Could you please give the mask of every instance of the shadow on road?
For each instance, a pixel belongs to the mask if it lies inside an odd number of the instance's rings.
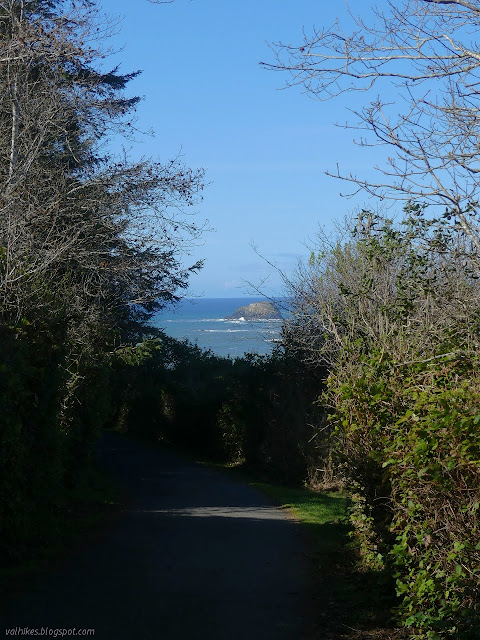
[[[106,434],[99,447],[99,458],[115,477],[127,497],[123,512],[111,529],[87,549],[83,550],[50,576],[39,577],[27,592],[8,603],[1,624],[4,628],[20,627],[62,629],[96,629],[96,639],[143,639],[268,640],[297,640],[306,634],[308,578],[304,539],[299,527],[260,493],[211,470],[186,462],[169,452],[113,434]]]

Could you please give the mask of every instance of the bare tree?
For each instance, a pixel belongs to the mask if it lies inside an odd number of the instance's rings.
[[[476,250],[465,239],[462,229],[454,227],[444,220],[440,223],[425,217],[421,206],[408,207],[400,225],[377,213],[363,211],[358,217],[349,219],[332,236],[319,231],[309,262],[299,264],[295,274],[284,281],[291,309],[284,326],[284,344],[312,367],[326,366],[332,371],[348,367],[354,352],[357,357],[376,350],[397,365],[476,352],[480,345],[478,339],[478,310],[480,306],[480,285],[475,270],[468,259],[468,252]]]
[[[480,52],[475,38],[480,26],[480,2],[476,0],[404,0],[400,3],[385,0],[372,10],[371,19],[350,15],[355,27],[350,33],[343,33],[338,21],[331,27],[304,32],[303,42],[295,46],[280,43],[273,46],[277,62],[263,63],[266,68],[289,72],[288,85],[301,85],[307,93],[319,100],[327,100],[348,92],[366,92],[371,99],[362,109],[351,108],[357,121],[348,126],[360,131],[359,145],[387,147],[388,156],[384,164],[376,167],[379,178],[373,181],[338,169],[329,174],[353,184],[353,194],[360,190],[377,197],[399,201],[421,201],[449,211],[480,252],[478,219],[479,181],[480,170],[478,164],[480,88]]]

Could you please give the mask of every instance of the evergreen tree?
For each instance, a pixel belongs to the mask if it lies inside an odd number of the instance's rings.
[[[122,74],[116,69],[106,69],[107,56],[102,46],[110,28],[93,0],[0,0],[0,358],[0,520],[4,523],[0,536],[10,541],[28,533],[28,512],[41,512],[57,499],[65,483],[79,482],[97,428],[107,413],[106,367],[109,355],[121,345],[139,341],[146,320],[161,305],[176,298],[186,286],[189,274],[200,267],[198,263],[186,268],[181,265],[182,252],[202,231],[184,210],[198,201],[203,185],[203,172],[183,167],[178,158],[163,164],[145,158],[133,163],[126,156],[114,157],[105,150],[113,135],[133,135],[134,112],[139,99],[126,96],[125,88],[138,73]]]

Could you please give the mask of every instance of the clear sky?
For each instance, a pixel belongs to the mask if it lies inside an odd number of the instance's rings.
[[[133,155],[153,156],[166,161],[181,150],[186,165],[206,168],[208,185],[202,204],[197,207],[199,219],[207,219],[214,231],[205,235],[203,244],[196,249],[193,258],[205,258],[205,267],[191,282],[190,294],[211,297],[239,297],[250,291],[246,282],[260,283],[267,277],[262,289],[268,295],[281,293],[280,279],[274,270],[253,251],[252,244],[268,260],[287,272],[292,272],[298,259],[310,255],[305,245],[314,236],[319,224],[328,227],[356,204],[339,196],[346,186],[324,174],[326,169],[335,169],[337,161],[344,170],[356,172],[369,163],[368,154],[352,145],[353,133],[334,127],[335,121],[346,121],[345,101],[321,103],[302,95],[300,89],[280,90],[287,78],[260,68],[259,61],[274,61],[267,41],[299,42],[303,26],[329,26],[337,15],[345,14],[344,3],[315,0],[241,0],[178,0],[169,4],[153,5],[144,0],[99,0],[107,14],[123,17],[120,30],[111,43],[119,50],[112,58],[112,62],[121,62],[121,71],[142,70],[142,75],[130,84],[130,93],[146,97],[138,111],[140,128],[154,128],[155,138],[146,138],[132,149]]]

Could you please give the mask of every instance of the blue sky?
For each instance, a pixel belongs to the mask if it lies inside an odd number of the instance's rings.
[[[138,126],[143,130],[154,129],[155,138],[145,138],[131,149],[131,154],[152,156],[165,161],[181,152],[186,165],[206,168],[208,185],[202,204],[197,207],[199,220],[207,219],[214,230],[207,234],[190,259],[205,258],[205,268],[191,280],[190,295],[213,297],[239,297],[249,292],[247,281],[260,286],[267,295],[281,294],[281,281],[277,273],[254,252],[252,245],[269,261],[288,273],[292,272],[298,259],[310,254],[306,247],[320,225],[328,227],[347,212],[364,203],[363,199],[352,201],[338,196],[347,187],[323,173],[328,169],[335,169],[337,162],[347,171],[360,171],[370,163],[368,153],[352,144],[353,133],[333,126],[336,121],[344,122],[348,116],[345,100],[334,102],[317,102],[302,94],[300,89],[280,90],[286,79],[281,74],[265,71],[258,62],[274,60],[266,42],[279,41],[298,43],[303,27],[330,25],[337,15],[345,14],[344,3],[324,3],[317,0],[284,1],[274,0],[244,0],[237,2],[222,0],[177,0],[171,4],[153,5],[144,0],[101,0],[101,5],[108,14],[122,17],[121,29],[112,40],[112,46],[118,50],[111,62],[121,62],[121,71],[142,70],[142,75],[131,83],[129,92],[146,97],[138,111]]]

